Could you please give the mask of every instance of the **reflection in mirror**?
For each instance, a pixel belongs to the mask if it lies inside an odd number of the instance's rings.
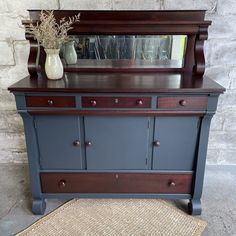
[[[70,41],[62,45],[60,53],[64,64],[71,65],[75,64],[79,67],[114,67],[159,68],[182,68],[183,66],[186,47],[187,35],[154,35],[150,36],[146,35],[91,35],[87,36],[83,35],[70,35]]]

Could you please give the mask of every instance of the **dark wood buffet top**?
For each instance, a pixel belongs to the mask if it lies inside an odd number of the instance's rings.
[[[214,81],[206,77],[203,78],[199,76],[186,75],[179,73],[127,73],[65,73],[63,79],[54,81],[39,77],[36,79],[27,77],[14,84],[8,88],[11,92],[54,92],[77,93],[94,93],[92,92],[101,93],[122,93],[126,92],[131,93],[165,93],[169,92],[174,93],[222,93],[226,90]]]

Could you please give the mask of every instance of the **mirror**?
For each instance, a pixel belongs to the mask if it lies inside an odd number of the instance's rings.
[[[108,35],[70,35],[70,41],[62,45],[60,53],[63,62],[65,66],[92,67],[106,67],[145,68],[182,68],[184,63],[184,58],[186,49],[187,35]]]

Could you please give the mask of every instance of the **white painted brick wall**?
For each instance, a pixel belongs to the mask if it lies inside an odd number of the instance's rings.
[[[216,6],[216,0],[163,0],[163,8],[166,10],[200,10],[205,9],[203,10],[208,10],[208,12],[212,12],[215,10]]]
[[[217,6],[217,14],[220,15],[225,16],[230,14],[235,15],[236,11],[236,1],[234,0],[218,0],[217,3],[218,3]]]
[[[40,0],[24,0],[16,1],[18,0],[13,1],[9,0],[0,0],[1,1],[5,1],[7,6],[8,12],[13,13],[19,16],[24,18],[28,18],[29,13],[28,15],[27,9],[59,9],[59,0],[50,0],[46,1]]]
[[[154,0],[156,1],[150,0],[144,0],[146,1],[140,0],[130,0],[125,2],[125,5],[123,0],[114,0],[112,1],[113,5],[113,10],[127,10],[125,9],[135,10],[139,9],[144,10],[159,10],[161,6],[161,1],[159,0]]]
[[[6,66],[4,65],[10,66],[15,65],[14,57],[13,53],[14,52],[13,49],[12,41],[11,43],[8,39],[7,41],[0,41],[0,47],[1,51],[0,60],[0,66]]]
[[[207,164],[236,164],[236,62],[236,0],[132,0],[128,1],[120,0],[54,0],[44,1],[36,0],[32,1],[26,0],[17,1],[7,0],[0,0],[0,88],[0,163],[7,162],[27,162],[22,120],[16,112],[14,97],[7,91],[7,87],[27,75],[27,62],[29,50],[29,46],[24,37],[24,30],[21,24],[21,20],[28,18],[28,14],[27,9],[75,9],[127,10],[165,10],[208,9],[206,18],[213,21],[212,25],[209,29],[209,39],[205,45],[206,65],[206,75],[215,80],[222,85],[227,88],[227,92],[220,97],[218,111],[213,119],[210,134]]]
[[[60,9],[69,9],[67,10],[73,9],[90,10],[111,10],[112,8],[112,1],[110,0],[84,0],[80,1],[76,0],[60,0]]]

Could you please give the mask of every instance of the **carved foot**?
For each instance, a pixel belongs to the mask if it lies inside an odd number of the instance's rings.
[[[46,207],[46,203],[44,199],[39,199],[41,200],[33,200],[32,205],[32,212],[36,215],[43,215],[45,211]]]
[[[200,199],[191,199],[188,205],[189,214],[194,215],[201,215],[201,203]]]

